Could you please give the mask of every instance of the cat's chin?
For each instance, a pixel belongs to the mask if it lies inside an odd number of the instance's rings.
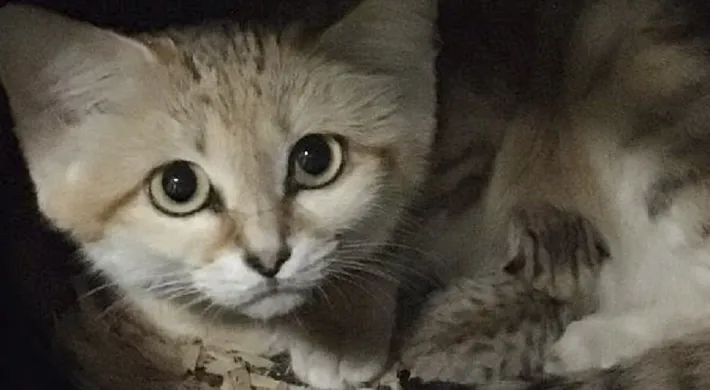
[[[239,307],[239,312],[254,319],[265,320],[285,315],[298,308],[306,301],[305,293],[291,292],[279,293],[267,296],[243,306]]]

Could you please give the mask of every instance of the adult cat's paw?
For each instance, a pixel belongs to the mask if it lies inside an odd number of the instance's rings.
[[[348,354],[340,354],[304,345],[300,345],[291,349],[291,363],[293,371],[300,380],[313,387],[320,389],[343,389],[351,387],[357,387],[377,379],[385,370],[388,358],[386,350],[380,353],[365,357]]]
[[[649,347],[649,342],[643,335],[644,326],[641,320],[627,317],[613,317],[591,316],[570,324],[561,338],[554,344],[547,357],[544,368],[547,373],[560,375],[592,369],[604,369],[615,365],[626,359],[640,354]]]

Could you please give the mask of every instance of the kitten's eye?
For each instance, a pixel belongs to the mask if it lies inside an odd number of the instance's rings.
[[[200,167],[193,163],[182,160],[177,160],[158,168],[150,179],[149,192],[152,203],[157,209],[166,214],[174,216],[185,216],[201,210],[208,204],[211,192],[211,186],[208,176]]]
[[[310,134],[300,139],[292,148],[289,161],[291,179],[298,187],[306,189],[315,189],[323,187],[331,183],[337,178],[341,171],[344,161],[343,145],[340,139],[334,136],[322,134]]]

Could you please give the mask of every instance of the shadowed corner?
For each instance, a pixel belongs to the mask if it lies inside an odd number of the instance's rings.
[[[2,367],[0,378],[0,388],[25,389],[74,389],[64,372],[53,357],[53,343],[51,339],[51,327],[55,316],[76,299],[66,281],[70,278],[69,265],[73,250],[59,234],[49,230],[37,211],[32,193],[33,189],[15,138],[11,131],[12,121],[4,92],[0,87],[0,205],[0,254],[0,303],[3,355],[11,358]]]
[[[280,27],[296,21],[303,25],[306,32],[316,33],[329,26],[358,4],[362,0],[338,0],[334,1],[312,0],[262,0],[258,1],[246,0],[184,0],[177,2],[173,0],[153,0],[138,2],[128,2],[121,0],[104,0],[93,3],[76,0],[21,0],[12,2],[36,5],[54,10],[76,19],[83,20],[102,27],[111,28],[126,32],[142,32],[158,30],[177,25],[192,25],[211,20],[231,20],[240,23],[249,23],[256,22],[264,26]],[[8,3],[8,0],[0,0],[0,4]]]

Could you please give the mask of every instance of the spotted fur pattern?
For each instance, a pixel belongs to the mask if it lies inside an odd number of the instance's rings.
[[[429,301],[402,352],[403,363],[414,375],[423,380],[438,380],[468,384],[491,384],[503,378],[533,378],[541,375],[546,352],[559,337],[570,322],[578,319],[594,310],[594,288],[601,265],[608,257],[603,240],[587,221],[573,214],[563,212],[547,206],[531,206],[519,210],[509,232],[510,258],[505,275],[496,274],[486,278],[465,278],[457,281],[441,292],[436,292]]]
[[[707,331],[710,327],[710,262],[706,227],[710,209],[707,184],[710,98],[710,56],[710,8],[707,2],[693,0],[567,1],[529,1],[523,10],[517,10],[521,3],[507,0],[481,9],[481,13],[506,17],[526,27],[532,38],[522,44],[492,24],[481,35],[494,42],[470,45],[473,58],[486,58],[474,85],[504,85],[497,89],[500,100],[515,107],[511,112],[500,109],[509,105],[479,103],[467,112],[485,111],[484,125],[491,116],[506,122],[498,130],[504,134],[481,209],[484,221],[477,237],[487,242],[486,256],[500,256],[508,222],[520,204],[546,204],[575,213],[591,222],[606,242],[614,260],[602,264],[597,285],[598,311],[569,324],[547,355],[544,368],[547,378],[526,388],[535,389],[689,389],[707,387]],[[470,89],[483,102],[491,101],[474,87]],[[478,126],[474,116],[470,117],[470,128]]]
[[[606,370],[594,370],[570,376],[553,376],[528,382],[520,380],[505,380],[485,386],[469,385],[442,380],[424,381],[419,378],[411,378],[403,383],[403,389],[410,390],[607,390],[612,389],[635,390],[698,390],[707,389],[710,385],[710,379],[707,374],[710,360],[710,335],[706,331],[687,336],[683,339],[655,347],[642,356]]]

